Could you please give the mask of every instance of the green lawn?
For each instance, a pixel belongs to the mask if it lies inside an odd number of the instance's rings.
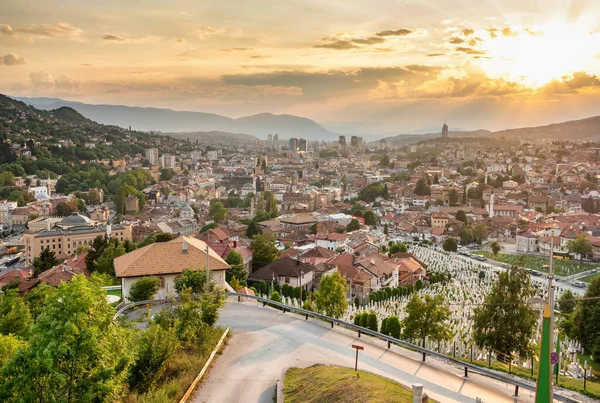
[[[325,402],[332,403],[336,402],[361,403],[412,403],[412,391],[393,381],[367,372],[357,371],[361,376],[357,378],[356,372],[351,368],[318,365],[307,368],[291,368],[286,372],[284,384],[285,403],[318,403]]]
[[[596,276],[600,275],[600,274],[596,273],[594,274],[592,274],[579,279],[577,280],[579,281],[588,282],[586,283],[591,283],[591,282]]]
[[[476,254],[482,255],[490,259],[503,263],[514,264],[530,269],[536,270],[542,272],[546,272],[548,271],[542,267],[549,264],[549,258],[527,255],[504,254],[500,252],[497,256],[493,256],[490,252],[480,251]],[[600,264],[596,263],[581,263],[576,260],[572,260],[556,259],[555,257],[554,262],[555,273],[562,277],[589,270],[593,268],[600,267]],[[523,263],[521,263],[521,258],[524,258]]]
[[[107,295],[112,295],[122,297],[122,290],[120,289],[116,289],[118,290],[107,290]]]

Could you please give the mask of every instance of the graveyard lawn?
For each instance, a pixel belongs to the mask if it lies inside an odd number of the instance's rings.
[[[527,255],[505,254],[500,252],[497,256],[493,256],[491,253],[483,251],[482,250],[474,253],[484,256],[487,258],[498,262],[521,266],[528,269],[531,269],[542,272],[546,272],[548,271],[542,267],[549,264],[549,259],[544,257]],[[593,263],[581,263],[577,260],[567,260],[554,258],[554,267],[557,275],[563,277],[593,269],[600,265]],[[521,258],[523,258],[523,264],[521,264]]]
[[[358,379],[355,371],[351,368],[347,368],[332,366],[317,365],[307,368],[291,368],[286,373],[284,381],[284,390],[285,402],[294,403],[346,402],[351,403],[412,403],[412,391],[393,381],[370,373],[358,370],[360,375]]]
[[[580,281],[588,283],[591,283],[594,278],[600,274],[596,273],[577,279]]]

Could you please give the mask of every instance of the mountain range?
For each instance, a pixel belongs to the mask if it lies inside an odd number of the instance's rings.
[[[88,118],[100,123],[146,131],[177,132],[208,132],[215,131],[233,133],[241,133],[254,136],[260,139],[266,139],[269,134],[279,134],[279,138],[301,137],[311,141],[336,140],[338,135],[326,129],[311,119],[286,114],[280,115],[264,113],[235,119],[216,114],[145,107],[134,107],[118,105],[97,105],[63,100],[58,98],[30,98],[16,97],[16,99],[40,109],[51,110],[66,106],[72,108]]]

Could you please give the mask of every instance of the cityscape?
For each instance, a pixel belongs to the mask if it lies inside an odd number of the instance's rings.
[[[228,403],[233,402],[451,402],[600,402],[600,113],[597,107],[600,83],[598,4],[573,0],[548,11],[507,0],[460,6],[449,0],[360,3],[320,2],[199,4],[184,0],[139,10],[129,4],[80,4],[67,11],[53,0],[46,3],[10,1],[0,5],[0,402]]]

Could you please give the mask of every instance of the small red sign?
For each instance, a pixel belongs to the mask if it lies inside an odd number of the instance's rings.
[[[559,354],[556,352],[552,352],[550,357],[551,359],[551,364],[554,365],[558,363],[559,359]]]
[[[358,350],[364,350],[364,347],[362,346],[356,345],[352,345],[352,348],[354,348]]]

